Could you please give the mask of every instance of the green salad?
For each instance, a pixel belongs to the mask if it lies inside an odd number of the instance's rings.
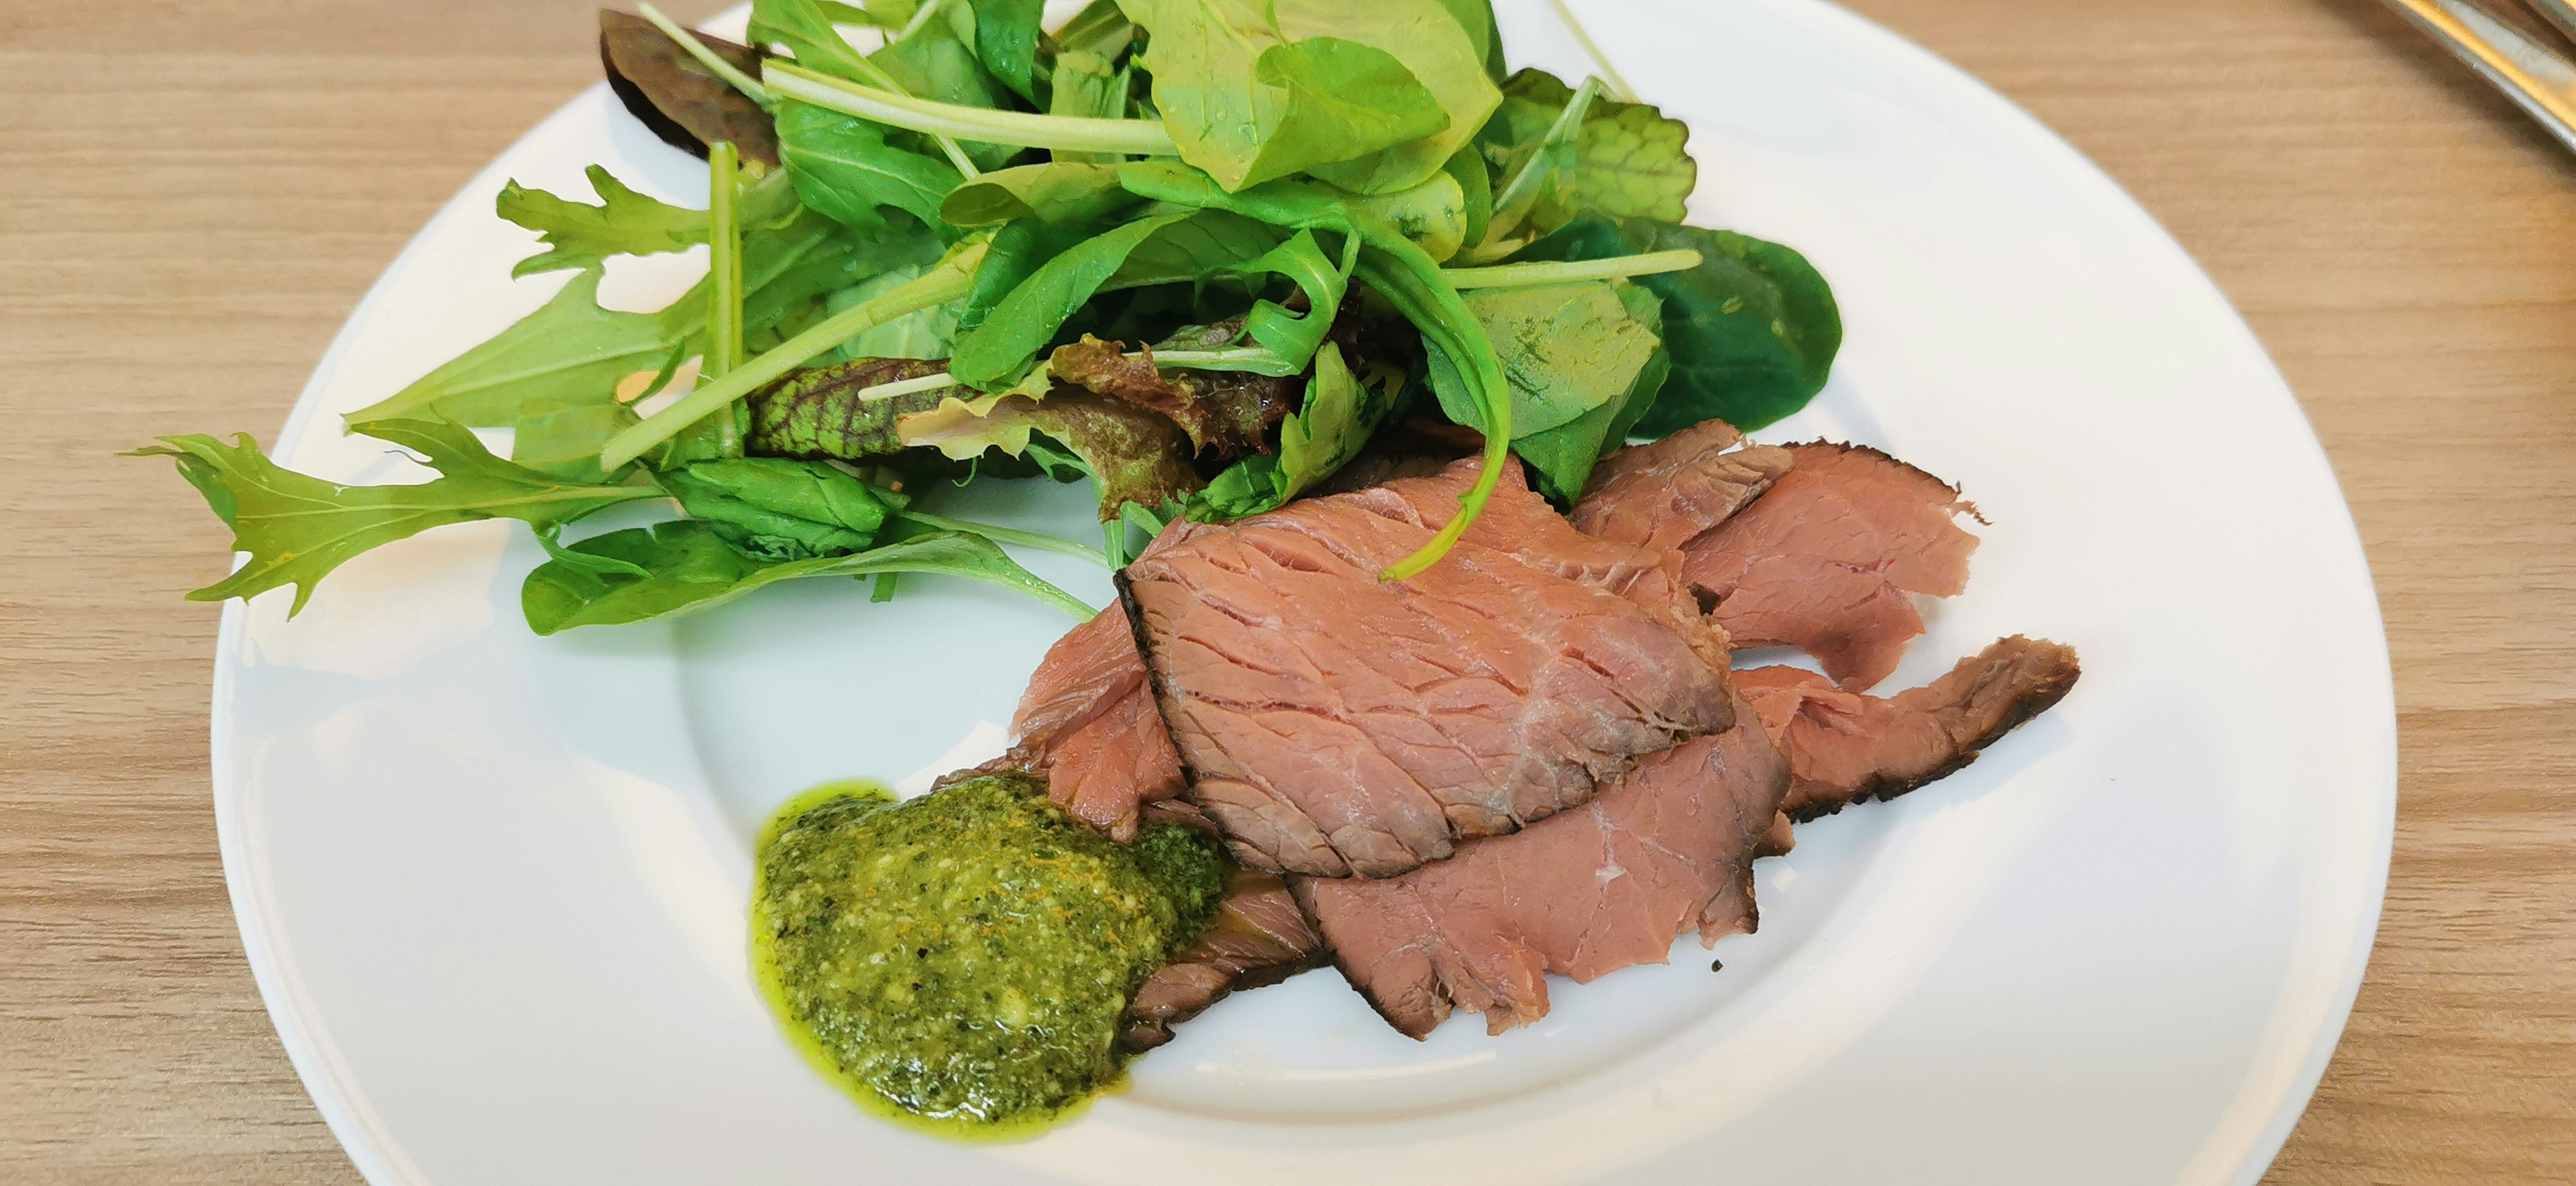
[[[602,60],[627,111],[710,164],[704,209],[663,203],[591,167],[592,202],[507,184],[495,206],[543,243],[512,275],[573,274],[536,312],[347,420],[348,429],[411,452],[438,473],[424,484],[353,487],[279,468],[247,437],[171,436],[140,452],[173,457],[249,558],[199,600],[295,587],[292,613],[337,564],[430,527],[500,517],[526,521],[550,557],[526,576],[521,605],[538,634],[703,609],[788,577],[869,577],[884,600],[902,573],[947,573],[1013,588],[1082,616],[1092,610],[1011,559],[1015,549],[1070,551],[1115,567],[1174,517],[1219,521],[1267,511],[1317,487],[1399,424],[1478,441],[1488,464],[1445,530],[1384,574],[1398,580],[1439,561],[1516,457],[1544,495],[1569,504],[1604,451],[1713,417],[1753,429],[1798,409],[1823,385],[1842,333],[1829,286],[1792,248],[1683,221],[1698,174],[1683,126],[1615,81],[1506,70],[1489,0],[1098,0],[1050,30],[1037,0],[755,0],[746,45],[690,32],[653,10],[602,14]],[[1087,480],[1098,495],[1101,545],[936,514],[954,483]],[[703,247],[707,276],[659,312],[611,311],[597,300],[606,259]],[[640,499],[678,508],[668,521],[583,534],[580,519]],[[474,430],[510,430],[506,458]]]

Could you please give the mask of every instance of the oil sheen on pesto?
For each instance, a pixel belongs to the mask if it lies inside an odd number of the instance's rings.
[[[1042,785],[1016,774],[970,779],[910,801],[829,789],[789,804],[761,840],[752,914],[756,970],[772,1003],[812,1058],[855,1090],[951,1134],[1001,1136],[1046,1123],[1116,1082],[1123,1062],[1113,1046],[1130,994],[1173,951],[1203,929],[1222,891],[1226,865],[1214,840],[1187,828],[1149,824],[1132,845],[1121,845],[1045,801]]]

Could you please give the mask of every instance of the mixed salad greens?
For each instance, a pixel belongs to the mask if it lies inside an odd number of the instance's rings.
[[[1269,510],[1329,479],[1389,425],[1445,422],[1479,440],[1488,463],[1445,532],[1385,574],[1396,580],[1434,564],[1480,510],[1510,451],[1552,500],[1571,501],[1604,451],[1712,417],[1753,429],[1798,409],[1822,386],[1842,333],[1829,286],[1793,249],[1680,221],[1698,176],[1683,125],[1598,77],[1569,83],[1534,68],[1506,73],[1490,0],[1098,0],[1050,31],[1039,0],[755,0],[747,46],[689,32],[656,11],[602,14],[602,59],[627,109],[710,164],[706,209],[667,205],[591,167],[595,204],[508,184],[497,212],[542,238],[512,274],[575,273],[541,309],[348,420],[347,428],[411,452],[439,474],[424,485],[346,486],[278,468],[247,437],[169,436],[141,453],[170,456],[232,529],[245,564],[191,598],[219,599],[293,585],[298,611],[322,576],[361,551],[443,524],[504,517],[528,522],[551,557],[525,578],[522,608],[538,634],[704,608],[791,576],[872,576],[881,601],[902,572],[945,573],[1013,587],[1081,616],[1092,610],[1012,561],[1006,548],[1069,550],[1114,566],[1174,516],[1221,520]],[[1041,478],[1095,484],[1105,548],[929,512],[944,483]],[[604,260],[702,246],[709,274],[660,312],[613,311],[598,303]],[[566,540],[564,529],[601,509],[646,498],[675,500],[681,518]],[[476,431],[509,430],[505,460]]]

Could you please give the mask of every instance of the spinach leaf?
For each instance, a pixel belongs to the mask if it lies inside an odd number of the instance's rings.
[[[781,100],[776,111],[780,148],[800,199],[808,207],[862,233],[880,233],[887,226],[880,207],[900,208],[934,229],[943,225],[940,215],[942,202],[963,178],[949,162],[889,144],[882,125],[793,100]]]
[[[764,561],[794,561],[852,553],[872,546],[890,510],[869,484],[827,464],[770,457],[753,457],[705,461],[659,475],[659,480],[690,516],[710,522],[718,537],[746,555]]]
[[[1072,314],[1081,308],[1115,274],[1130,252],[1157,232],[1192,216],[1193,211],[1143,217],[1077,244],[1041,265],[996,305],[979,326],[961,336],[949,370],[961,383],[987,391],[1009,386],[1026,374],[1036,357]]]
[[[863,576],[903,571],[959,576],[1022,592],[1082,620],[1096,611],[1013,562],[992,541],[970,534],[940,532],[853,554],[774,564],[753,560],[727,545],[711,524],[691,519],[605,533],[570,545],[568,550],[643,570],[641,577],[623,569],[551,560],[530,573],[522,587],[522,610],[532,630],[543,636],[580,626],[620,624],[711,608],[777,581],[814,576]]]
[[[1470,290],[1463,297],[1496,349],[1511,391],[1511,432],[1516,439],[1557,427],[1625,396],[1640,372],[1661,346],[1655,323],[1637,319],[1612,282],[1592,281],[1538,287]],[[1469,397],[1452,360],[1436,349],[1430,353],[1429,377],[1444,411],[1457,423],[1482,430],[1482,414]]]
[[[1034,103],[1039,98],[1034,79],[1044,0],[972,0],[975,30],[975,52],[985,70],[1010,89]]]
[[[1522,437],[1513,443],[1514,451],[1528,463],[1543,494],[1563,505],[1571,505],[1580,497],[1593,467],[1603,455],[1622,446],[1635,424],[1657,397],[1670,371],[1669,355],[1659,346],[1636,375],[1627,392],[1562,425]],[[1661,326],[1661,301],[1649,289],[1624,284],[1617,289],[1623,305],[1639,324]]]
[[[1283,240],[1282,232],[1259,220],[1220,210],[1209,210],[1172,224],[1139,243],[1102,288],[1103,292],[1162,284],[1199,284],[1272,250]]]
[[[595,206],[568,200],[542,190],[529,190],[509,180],[496,199],[496,213],[505,220],[538,232],[549,250],[523,259],[511,269],[513,278],[566,269],[596,267],[610,256],[676,252],[707,241],[707,212],[672,206],[626,187],[595,163],[584,172],[603,203]]]
[[[1276,6],[1281,30],[1293,40],[1333,34],[1357,36],[1390,54],[1435,98],[1448,120],[1438,131],[1363,155],[1318,164],[1309,170],[1315,178],[1359,193],[1382,193],[1411,188],[1438,174],[1447,160],[1471,141],[1502,98],[1485,69],[1485,49],[1453,11],[1465,0],[1308,0]]]
[[[229,445],[202,433],[158,438],[161,443],[128,454],[169,456],[234,533],[233,550],[250,553],[250,559],[223,581],[187,594],[192,601],[245,597],[290,584],[297,588],[289,616],[303,608],[317,582],[338,565],[367,550],[436,526],[504,517],[548,528],[616,503],[660,494],[650,486],[611,486],[568,481],[496,458],[463,425],[415,421],[374,426],[369,434],[422,454],[441,476],[417,485],[347,486],[277,467],[245,433]]]
[[[942,203],[939,213],[949,223],[962,228],[1003,224],[1016,219],[1036,218],[1057,226],[1086,225],[1111,216],[1136,202],[1118,183],[1115,169],[1102,165],[1060,161],[1052,163],[1019,166],[986,173],[953,189]]]
[[[1345,38],[1388,31],[1384,20],[1319,20],[1309,36],[1292,36],[1274,19],[1273,6],[1250,0],[1120,0],[1120,8],[1151,37],[1145,59],[1153,77],[1153,101],[1183,160],[1211,174],[1225,189],[1236,190],[1334,161],[1349,160],[1441,132],[1453,122],[1440,100],[1389,48]],[[1463,45],[1464,35],[1433,0],[1386,0],[1366,8],[1401,13],[1427,6],[1449,25],[1449,35]],[[1307,7],[1360,10],[1355,0],[1332,0]]]
[[[985,69],[974,48],[976,16],[968,4],[951,0],[929,21],[868,56],[869,63],[881,69],[898,91],[923,100],[985,110],[1014,111],[1010,90]],[[978,169],[995,169],[1007,164],[1022,151],[1017,145],[967,141],[961,147]]]
[[[1469,218],[1467,200],[1459,180],[1445,172],[1438,172],[1422,183],[1406,189],[1347,199],[1352,210],[1379,220],[1422,248],[1434,261],[1444,261],[1455,255],[1464,243]]]
[[[1690,249],[1701,252],[1701,266],[1685,271],[1638,276],[1633,281],[1661,297],[1672,373],[1661,395],[1636,424],[1637,432],[1654,437],[1715,417],[1747,431],[1766,426],[1804,406],[1825,384],[1843,332],[1830,285],[1792,248],[1738,234],[1636,219],[1610,219],[1595,215],[1583,217],[1533,244],[1516,258],[1541,261],[1596,259],[1655,250]]]
[[[979,329],[998,305],[1049,260],[1090,236],[1091,230],[1087,224],[1057,225],[1038,218],[1013,219],[994,232],[987,253],[976,270],[959,321],[960,333]]]

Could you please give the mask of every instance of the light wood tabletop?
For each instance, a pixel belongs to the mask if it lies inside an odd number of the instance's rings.
[[[294,1077],[255,993],[225,895],[209,803],[205,708],[217,609],[179,598],[226,567],[217,525],[166,465],[114,458],[157,432],[275,430],[337,326],[406,239],[474,170],[599,73],[588,6],[575,0],[243,0],[212,6],[165,0],[0,3],[0,675],[0,1178],[13,1182],[344,1182],[356,1177]],[[2267,1181],[2283,1183],[2576,1182],[2576,162],[2372,0],[1854,0],[1854,7],[1969,69],[2061,131],[2137,196],[2216,277],[2285,371],[2332,458],[2367,545],[2393,651],[2401,733],[2400,813],[2386,911],[2359,1003],[2321,1088]],[[672,0],[684,20],[717,6]]]

